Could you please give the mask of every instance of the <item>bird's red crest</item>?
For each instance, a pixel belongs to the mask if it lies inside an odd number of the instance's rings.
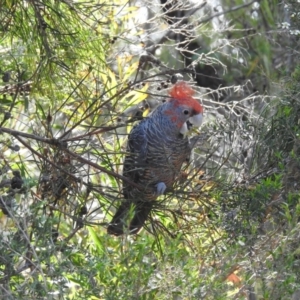
[[[183,81],[179,81],[179,82],[175,84],[172,88],[169,93],[171,97],[172,97],[179,100],[183,100],[188,98],[192,98],[195,92],[187,83]]]
[[[192,106],[197,113],[203,112],[203,109],[201,105],[197,100],[192,97],[195,93],[195,92],[187,83],[183,81],[178,81],[172,88],[169,92],[169,94],[172,98],[177,100],[179,103],[186,104]]]

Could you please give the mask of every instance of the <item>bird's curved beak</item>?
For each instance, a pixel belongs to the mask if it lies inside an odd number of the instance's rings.
[[[182,126],[180,130],[180,133],[185,136],[188,132],[189,130],[187,124],[187,122],[185,122]]]
[[[195,116],[189,118],[182,126],[180,130],[180,133],[184,135],[187,134],[192,126],[199,127],[202,123],[203,119],[203,115],[204,114],[200,113],[196,115],[193,115]]]
[[[200,127],[201,123],[202,124],[203,119],[203,115],[204,114],[200,113],[196,115],[195,114],[192,118],[191,116],[188,121],[194,126],[196,127]]]

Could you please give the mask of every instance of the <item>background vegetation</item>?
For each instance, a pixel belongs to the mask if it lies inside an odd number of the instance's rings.
[[[299,64],[300,4],[297,0],[217,1],[109,1],[1,0],[0,5],[0,276],[0,299],[271,299],[300,299],[300,213],[299,190],[300,168],[299,116],[300,68]],[[198,137],[193,158],[171,193],[161,198],[145,227],[137,236],[111,237],[106,232],[106,227],[115,209],[122,200],[122,167],[127,135],[135,122],[145,116],[165,99],[172,84],[178,79],[190,82],[194,87],[205,108],[205,124],[191,135]]]

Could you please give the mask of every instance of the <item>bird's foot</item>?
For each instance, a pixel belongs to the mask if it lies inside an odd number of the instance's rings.
[[[166,184],[163,182],[159,182],[159,183],[155,185],[156,189],[156,193],[158,196],[163,195],[167,188]]]

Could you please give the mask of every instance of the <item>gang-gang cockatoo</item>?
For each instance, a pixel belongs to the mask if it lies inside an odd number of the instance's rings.
[[[167,190],[171,190],[174,183],[180,172],[183,163],[187,161],[190,156],[192,149],[192,145],[187,136],[190,126],[200,127],[203,116],[203,108],[199,102],[193,98],[194,92],[192,88],[184,81],[179,81],[172,88],[169,93],[170,97],[166,102],[156,108],[149,116],[145,118],[131,130],[128,138],[127,151],[128,153],[125,158],[123,170],[123,176],[140,186],[140,188],[131,185],[127,182],[123,181],[123,191],[124,199],[114,216],[107,229],[109,234],[117,235],[121,235],[125,233],[132,234],[136,234],[143,226],[158,196],[163,195]],[[130,212],[133,212],[133,217],[128,221]]]

